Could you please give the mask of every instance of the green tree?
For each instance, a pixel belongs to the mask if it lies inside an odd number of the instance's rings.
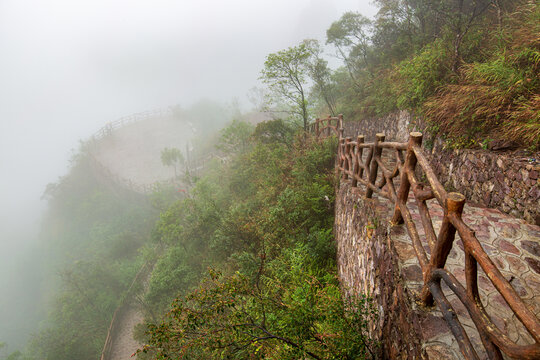
[[[284,258],[268,264],[268,271],[262,263],[254,280],[239,273],[226,277],[213,270],[197,289],[174,302],[168,315],[160,325],[149,325],[150,342],[141,351],[152,354],[153,359],[185,359],[208,358],[263,359],[271,358],[287,360],[299,359],[365,359],[373,357],[375,345],[367,336],[367,325],[375,313],[367,297],[358,297],[345,308],[338,284],[331,276],[322,279],[306,272],[303,259],[306,255],[302,249],[288,251]]]
[[[293,141],[294,129],[287,123],[280,119],[277,119],[258,123],[253,132],[252,137],[256,142],[267,144],[284,144],[290,147]]]
[[[290,113],[302,119],[304,130],[306,130],[309,120],[308,103],[307,99],[309,83],[309,76],[310,62],[313,58],[314,48],[318,44],[314,40],[305,40],[296,46],[274,53],[268,55],[261,73],[261,78],[269,87],[272,93],[288,105],[290,109]]]
[[[253,130],[253,126],[247,122],[234,119],[227,127],[226,127],[220,131],[220,135],[219,142],[216,146],[216,148],[223,151],[228,154],[244,151],[248,145],[250,136]]]
[[[311,90],[313,95],[323,100],[329,113],[333,116],[337,115],[336,108],[336,85],[332,77],[332,71],[328,66],[328,62],[322,58],[322,49],[319,43],[315,40],[310,40],[311,44],[310,48],[312,53],[308,68],[310,77],[313,82],[313,86]]]
[[[179,165],[183,165],[184,163],[184,157],[180,149],[175,148],[171,148],[165,147],[161,152],[161,160],[164,166],[172,166],[174,167],[175,177],[177,177],[177,166]]]
[[[333,23],[327,31],[327,44],[333,44],[337,50],[337,54],[344,62],[351,78],[356,86],[359,86],[359,81],[357,75],[360,70],[368,67],[369,38],[368,34],[371,27],[371,21],[359,13],[349,12],[345,12],[339,20]]]

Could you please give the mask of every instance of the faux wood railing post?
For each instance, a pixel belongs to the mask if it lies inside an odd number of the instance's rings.
[[[369,177],[369,184],[375,184],[377,177],[378,167],[377,158],[379,158],[382,152],[382,148],[378,146],[379,142],[384,142],[386,136],[382,133],[375,134],[376,135],[373,147],[373,156],[371,160],[370,172]],[[372,198],[373,190],[367,185],[366,194],[366,198]]]
[[[421,146],[423,134],[419,132],[412,132],[409,137],[406,156],[403,168],[400,169],[400,186],[398,190],[397,196],[397,200],[395,205],[394,214],[391,221],[394,224],[403,224],[403,218],[400,210],[399,203],[406,204],[408,197],[410,188],[410,184],[407,173],[408,171],[414,172],[415,167],[417,162],[416,155],[414,154],[413,147],[416,145]]]
[[[421,300],[425,305],[430,306],[433,304],[433,297],[427,285],[427,281],[430,277],[432,270],[439,268],[444,268],[448,256],[452,248],[454,239],[455,239],[456,229],[450,221],[449,214],[454,214],[461,218],[461,216],[465,202],[465,196],[459,193],[452,192],[448,194],[448,197],[446,201],[443,220],[435,246],[432,253],[428,269],[424,273],[424,285],[421,296]]]
[[[346,179],[348,178],[348,174],[351,168],[350,165],[350,157],[351,148],[350,144],[352,138],[348,137],[345,140],[345,147],[344,158],[342,179]]]
[[[338,145],[338,168],[342,168],[344,165],[344,160],[343,162],[344,157],[345,139],[342,137],[340,137]]]
[[[353,157],[353,171],[351,187],[356,187],[358,182],[357,177],[359,174],[361,170],[360,164],[362,156],[362,151],[363,149],[359,146],[364,143],[364,138],[362,135],[358,135],[357,138],[357,145],[356,145]]]
[[[465,247],[465,273],[467,294],[472,301],[480,308],[484,308],[480,298],[478,287],[478,263],[467,247]],[[479,333],[482,342],[488,354],[489,359],[498,360],[502,360],[503,358],[500,350],[483,331]],[[460,212],[457,216],[462,217]]]
[[[364,143],[364,137],[363,135],[359,135],[357,138],[358,150],[357,160],[359,168],[358,171],[358,176],[359,178],[363,178],[364,168],[360,166],[361,161],[362,163],[363,152],[364,148],[359,145]]]
[[[326,120],[326,137],[329,137],[331,133],[331,119],[329,116]]]

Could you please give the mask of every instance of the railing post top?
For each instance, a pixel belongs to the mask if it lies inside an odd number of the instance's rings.
[[[410,135],[410,139],[413,143],[420,144],[421,144],[423,136],[424,135],[420,132],[411,132]]]
[[[383,133],[377,133],[376,135],[376,139],[379,141],[384,141],[385,137],[385,134]]]
[[[448,194],[447,201],[447,208],[448,212],[456,212],[460,214],[462,213],[463,209],[466,199],[464,195],[460,193],[455,192],[451,192]]]
[[[364,142],[364,135],[358,135],[357,138],[357,142]]]

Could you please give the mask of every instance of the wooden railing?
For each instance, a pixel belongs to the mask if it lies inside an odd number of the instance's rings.
[[[114,121],[108,122],[101,128],[92,135],[92,139],[98,140],[112,134],[113,131],[119,128],[127,125],[133,123],[150,119],[153,119],[170,116],[172,115],[172,111],[167,109],[158,109],[142,112],[137,113],[122,117]]]
[[[503,359],[501,352],[513,358],[526,359],[540,359],[540,321],[526,305],[484,250],[474,232],[463,220],[462,213],[466,198],[460,193],[446,191],[437,178],[421,146],[423,134],[416,132],[411,133],[407,143],[387,142],[384,134],[377,134],[373,142],[367,143],[361,134],[355,139],[343,137],[342,116],[336,118],[318,119],[311,125],[310,130],[319,138],[337,133],[339,140],[337,165],[343,180],[350,180],[353,187],[364,185],[366,198],[371,198],[374,193],[391,201],[394,205],[394,213],[391,221],[394,225],[405,223],[423,274],[423,286],[420,299],[424,305],[437,304],[457,341],[461,352],[466,359],[479,359],[476,351],[450,303],[441,288],[441,280],[445,283],[464,305],[476,327],[489,359]],[[489,279],[527,330],[536,343],[529,345],[520,345],[513,341],[495,325],[486,311],[480,298],[478,286],[478,264],[482,268]],[[454,275],[445,269],[446,261],[458,233],[464,245],[465,259],[465,287],[460,283]],[[418,206],[421,222],[430,250],[430,258],[424,248],[407,202],[411,190]],[[444,210],[444,217],[438,235],[435,231],[427,203],[431,199],[435,199]],[[396,163],[391,166],[383,162],[383,151],[392,152]],[[423,174],[428,183],[421,182],[416,174]],[[340,127],[335,130],[333,121]]]
[[[343,115],[339,115],[336,117],[329,117],[322,119],[317,119],[312,123],[308,126],[307,130],[312,133],[317,137],[321,137],[322,136],[327,137],[332,135],[339,136],[339,131],[342,127],[343,121]]]

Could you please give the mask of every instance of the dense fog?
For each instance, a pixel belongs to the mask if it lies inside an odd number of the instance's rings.
[[[358,11],[371,18],[375,11],[369,0],[233,0],[229,1],[209,0],[96,0],[92,1],[72,0],[2,0],[0,6],[0,190],[2,202],[0,217],[0,342],[7,342],[10,352],[22,346],[30,334],[38,329],[44,310],[38,306],[48,284],[41,284],[39,242],[40,216],[46,205],[40,198],[47,184],[55,181],[66,172],[70,157],[79,144],[106,123],[126,115],[152,109],[166,109],[173,106],[189,107],[201,99],[211,99],[225,105],[234,103],[247,110],[252,106],[245,96],[251,88],[260,85],[258,78],[266,56],[270,53],[295,45],[305,38],[319,39],[323,44],[327,27],[347,10]]]

